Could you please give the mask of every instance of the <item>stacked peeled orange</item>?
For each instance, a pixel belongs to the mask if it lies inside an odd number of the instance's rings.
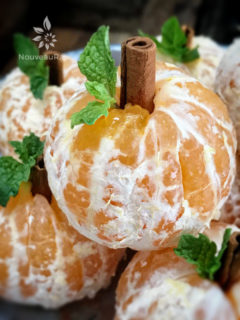
[[[53,117],[62,104],[74,94],[81,85],[83,81],[83,77],[79,71],[77,64],[73,59],[63,55],[63,83],[59,86],[52,85],[47,87],[45,91],[42,99],[36,99],[33,95],[30,89],[30,84],[28,76],[23,73],[19,68],[14,69],[6,78],[1,85],[0,90],[0,130],[1,134],[0,141],[0,152],[4,155],[13,154],[13,150],[7,141],[16,140],[22,140],[24,136],[32,132],[41,138],[44,139],[51,123]]]
[[[197,79],[210,89],[213,90],[217,68],[224,53],[224,49],[213,40],[211,38],[203,36],[194,36],[194,30],[190,27],[186,25],[181,26],[177,18],[175,17],[170,17],[163,25],[161,29],[161,35],[157,37],[151,36],[144,34],[154,40],[157,46],[157,60],[162,61],[169,62],[177,65]]]
[[[171,247],[157,251],[138,252],[133,258],[121,276],[116,293],[116,313],[115,320],[154,319],[192,319],[196,320],[203,319],[219,320],[239,319],[239,282],[224,292],[217,283],[201,277],[197,274],[195,266],[191,265],[182,258],[177,256]],[[211,226],[206,233],[220,248],[223,234],[227,226],[222,223],[214,223]],[[239,231],[236,227],[232,226],[232,231]]]
[[[201,36],[197,36],[193,38],[192,47],[198,47],[200,58],[195,61],[186,64],[186,66],[192,76],[193,76],[205,85],[212,90],[214,89],[214,85],[217,69],[218,66],[222,58],[224,53],[224,49],[213,40],[207,37]]]
[[[198,276],[194,268],[182,259],[175,255],[172,248],[157,251],[147,252],[138,252],[134,257],[122,275],[118,285],[117,291],[116,320],[153,319],[166,319],[170,320],[179,319],[215,319],[224,320],[229,319],[234,320],[235,317],[229,302],[218,286]]]
[[[88,297],[92,298],[102,288],[106,287],[115,273],[118,263],[124,252],[120,250],[112,250],[97,244],[76,232],[68,223],[65,216],[58,207],[54,197],[50,204],[44,196],[37,194],[33,196],[31,192],[31,182],[21,184],[18,195],[10,200],[6,208],[0,207],[0,296],[11,301],[27,304],[40,305],[46,308],[56,308],[69,302]]]
[[[228,196],[235,175],[235,158],[236,142],[233,127],[225,105],[215,94],[178,68],[165,63],[158,63],[156,74],[156,92],[154,100],[154,111],[150,114],[140,106],[126,105],[125,109],[110,109],[108,117],[101,117],[92,125],[83,124],[70,128],[70,116],[85,107],[89,101],[95,100],[84,88],[72,99],[60,109],[56,116],[51,130],[46,140],[45,161],[48,172],[50,186],[61,208],[74,228],[86,236],[102,244],[113,248],[130,247],[137,250],[154,249],[174,243],[182,232],[197,232],[205,227],[214,218],[219,218],[219,210]]]
[[[215,85],[215,90],[226,104],[228,106],[229,112],[236,130],[238,147],[237,148],[237,173],[236,177],[230,196],[225,205],[222,211],[222,219],[229,223],[235,223],[240,227],[240,220],[239,222],[240,214],[240,161],[239,154],[240,132],[240,120],[239,116],[240,96],[240,62],[239,55],[240,45],[240,41],[236,40],[227,50],[218,67],[216,76]]]

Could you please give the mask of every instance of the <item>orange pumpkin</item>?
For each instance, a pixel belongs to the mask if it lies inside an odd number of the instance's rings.
[[[206,320],[232,320],[236,319],[231,305],[219,286],[208,280],[201,278],[196,272],[195,266],[189,264],[182,258],[176,256],[172,248],[156,251],[138,252],[133,258],[121,276],[118,285],[116,295],[116,315],[115,320],[143,320],[164,319],[173,320],[177,319]]]
[[[202,36],[197,36],[193,38],[192,47],[198,47],[199,55],[200,53],[200,58],[195,61],[186,64],[187,67],[191,75],[193,76],[205,85],[212,90],[214,89],[214,85],[217,69],[218,66],[222,58],[224,53],[224,49],[210,38]]]
[[[240,228],[240,159],[239,155],[240,131],[240,67],[240,59],[239,55],[240,47],[240,40],[236,40],[227,50],[218,67],[216,76],[215,85],[215,90],[227,105],[231,117],[237,133],[238,152],[237,153],[237,173],[236,177],[230,196],[227,201],[222,210],[222,215],[221,219],[228,223],[236,223]]]
[[[85,236],[111,248],[128,247],[138,250],[148,250],[171,245],[176,242],[182,232],[199,232],[213,219],[219,217],[219,210],[228,196],[234,178],[236,142],[233,127],[226,107],[217,95],[175,66],[158,62],[156,74],[156,92],[154,102],[155,108],[152,114],[139,106],[126,105],[125,109],[110,108],[108,117],[101,117],[91,126],[82,124],[70,129],[70,118],[73,113],[80,110],[94,99],[84,88],[58,111],[46,140],[45,163],[48,173],[50,187],[60,207],[73,227]],[[119,88],[117,90],[117,100],[119,100]]]
[[[9,145],[8,141],[15,140],[22,140],[24,136],[29,134],[31,132],[35,133],[40,138],[44,139],[52,119],[56,112],[68,98],[72,96],[81,85],[83,81],[83,77],[80,73],[76,61],[66,56],[63,56],[63,83],[60,87],[56,86],[48,86],[45,90],[43,100],[36,99],[33,95],[30,89],[29,78],[18,68],[14,69],[6,78],[1,85],[0,90],[0,151],[4,155],[14,155],[13,148]]]
[[[240,111],[239,113],[240,105],[240,58],[239,54],[240,48],[240,40],[236,40],[226,51],[218,67],[216,75],[215,84],[215,90],[226,104],[229,110],[230,115],[233,121],[236,128],[237,134],[237,140],[240,141]]]
[[[54,198],[50,205],[45,197],[39,194],[32,196],[30,183],[22,183],[19,193],[15,198],[11,198],[6,208],[0,207],[0,297],[13,301],[26,304],[40,305],[47,308],[56,308],[69,302],[87,297],[93,298],[97,291],[107,286],[115,272],[119,261],[125,252],[121,250],[112,250],[97,244],[82,236],[69,225],[65,216],[57,206]]]
[[[191,48],[198,47],[198,51],[200,56],[199,59],[194,60],[191,62],[186,63],[182,63],[175,61],[170,57],[165,55],[158,52],[157,55],[157,59],[160,61],[164,61],[176,64],[182,68],[205,85],[210,89],[213,90],[216,76],[217,68],[222,58],[225,50],[210,38],[203,36],[196,36],[192,38]],[[161,36],[157,37],[160,41]]]

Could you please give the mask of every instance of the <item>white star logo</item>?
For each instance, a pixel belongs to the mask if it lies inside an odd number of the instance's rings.
[[[56,37],[56,35],[51,32],[50,33],[51,28],[51,24],[47,16],[46,16],[43,22],[43,28],[39,27],[33,27],[34,31],[39,35],[33,38],[32,40],[38,42],[39,42],[38,47],[39,48],[45,47],[46,51],[47,50],[51,47],[55,47],[54,43],[57,42]]]

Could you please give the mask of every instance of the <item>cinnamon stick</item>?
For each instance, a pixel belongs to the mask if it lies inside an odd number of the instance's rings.
[[[48,184],[47,173],[47,172],[44,165],[43,157],[42,156],[38,158],[38,159],[35,166],[32,168],[31,173],[30,181],[32,182],[32,187],[31,191],[33,195],[38,194],[40,194],[47,198],[48,202],[51,203],[52,194]]]
[[[182,25],[181,28],[182,30],[185,34],[187,38],[187,41],[186,46],[189,48],[191,48],[194,35],[195,34],[194,29],[187,25]]]
[[[231,285],[240,280],[240,232],[234,232],[231,236],[229,242],[228,247],[226,250],[222,259],[222,266],[217,275],[217,281],[221,286],[224,290],[226,290],[231,287]]]
[[[156,46],[154,42],[149,38],[141,37],[136,36],[128,39],[127,41],[122,44],[121,63],[121,86],[120,105],[123,109],[126,103],[137,104],[146,109],[150,112],[152,112],[154,107],[153,101],[155,92],[155,82],[156,60]]]
[[[47,58],[46,62],[49,67],[49,85],[53,85],[60,86],[63,82],[63,64],[62,57],[60,53],[56,51],[48,51],[44,54],[48,57]]]

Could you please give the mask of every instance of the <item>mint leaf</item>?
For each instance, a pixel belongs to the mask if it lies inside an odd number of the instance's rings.
[[[115,101],[115,99],[110,96],[104,84],[95,81],[91,82],[89,81],[85,83],[85,85],[89,93],[95,97],[96,99],[103,100],[108,100]]]
[[[221,261],[222,257],[224,253],[227,248],[231,235],[231,230],[232,232],[231,228],[227,228],[224,233],[224,235],[222,245],[217,257],[217,260],[220,261]]]
[[[41,141],[35,134],[31,133],[30,134],[30,135],[24,137],[22,142],[16,141],[12,141],[8,142],[14,147],[15,152],[19,155],[19,159],[25,164],[28,164],[32,166],[35,165],[36,160],[43,152],[44,146],[44,142]]]
[[[145,33],[139,30],[139,35],[141,36],[148,37],[154,41],[158,49],[161,53],[169,56],[176,61],[183,62],[189,62],[199,58],[200,56],[197,47],[190,49],[186,46],[187,44],[187,38],[185,34],[182,30],[179,22],[176,17],[171,17],[164,23],[161,30],[162,38],[161,42],[157,40],[157,38],[151,35]]]
[[[35,98],[42,99],[44,91],[48,84],[49,76],[49,68],[46,64],[44,60],[40,58],[38,49],[32,42],[29,38],[28,38],[18,33],[14,35],[14,47],[16,52],[18,56],[18,65],[21,71],[29,77],[30,85],[31,90]]]
[[[43,96],[45,89],[48,85],[48,78],[46,78],[40,75],[34,75],[30,77],[30,88],[36,99],[43,99]]]
[[[187,50],[182,56],[182,61],[186,63],[197,59],[200,57],[198,50],[198,47],[195,48],[191,50]]]
[[[111,55],[109,37],[109,27],[101,26],[92,36],[89,41],[80,57],[78,64],[81,71],[87,78],[88,80],[85,84],[86,88],[91,95],[103,102],[96,101],[88,103],[88,104],[85,108],[71,116],[71,125],[72,129],[76,125],[83,123],[90,125],[94,124],[96,120],[102,116],[108,116],[108,109],[113,106],[116,101],[115,98],[117,71],[114,61]]]
[[[44,143],[37,137],[32,133],[28,136],[24,137],[23,142],[15,141],[11,141],[10,144],[14,147],[15,151],[19,156],[20,162],[11,157],[6,156],[0,158],[0,205],[5,207],[7,204],[11,196],[17,196],[19,188],[21,183],[29,180],[31,169],[36,163],[37,158],[43,153]]]
[[[200,233],[198,238],[193,236],[194,235],[186,234],[181,236],[178,246],[174,251],[177,256],[183,257],[188,263],[196,265],[198,274],[202,277],[207,279],[213,280],[216,272],[220,269],[221,265],[221,260],[224,253],[227,247],[231,233],[231,229],[226,229],[224,235],[222,246],[217,256],[216,257],[217,248],[216,243],[212,241],[205,235]]]
[[[17,34],[14,34],[14,46],[15,50],[18,55],[18,65],[22,72],[28,75],[31,74],[36,66],[36,62],[39,56],[39,52],[37,48],[32,42],[30,39],[19,33],[15,33]],[[32,59],[28,59],[24,56],[31,57],[32,57]]]
[[[141,30],[139,28],[138,33],[140,36],[149,38],[156,44],[157,48],[159,48],[157,47],[161,44],[160,43],[157,38],[149,34],[145,33]]]
[[[1,157],[0,160],[0,178],[1,176],[0,185],[0,205],[5,207],[7,204],[11,196],[15,196],[19,193],[18,192],[20,185],[23,181],[28,181],[30,174],[30,167],[27,165],[22,164],[17,161],[11,157]]]
[[[76,125],[83,123],[90,125],[94,124],[96,120],[102,116],[107,116],[108,114],[108,110],[110,106],[110,102],[102,103],[97,101],[93,101],[93,102],[88,103],[88,105],[83,109],[79,112],[73,114],[71,118],[71,126],[72,128]]]
[[[109,27],[105,26],[101,26],[92,36],[84,49],[83,53],[80,55],[80,59],[78,62],[79,67],[81,72],[86,76],[89,81],[95,81],[104,84],[109,93],[109,95],[113,97],[115,96],[116,78],[116,73],[117,69],[115,65],[114,59],[112,58],[110,49],[109,32]]]
[[[162,38],[162,45],[165,46],[172,46],[178,48],[179,48],[185,45],[187,41],[187,40],[186,36],[182,30],[180,25],[179,22],[176,17],[171,17],[164,23],[161,30]]]

